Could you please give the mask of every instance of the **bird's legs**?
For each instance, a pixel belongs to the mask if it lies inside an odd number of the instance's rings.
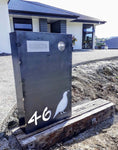
[[[67,112],[62,111],[64,112],[60,112],[61,115]]]

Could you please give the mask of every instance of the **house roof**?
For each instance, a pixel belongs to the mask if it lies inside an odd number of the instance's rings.
[[[94,23],[103,24],[107,22],[105,21],[103,21],[99,19],[88,16],[80,14],[79,13],[79,17],[71,22],[83,22]]]
[[[75,13],[61,9],[47,5],[37,2],[33,2],[21,0],[10,0],[9,4],[8,5],[9,13],[12,14],[19,14],[23,15],[21,14],[28,15],[34,15],[50,17],[60,17],[71,18],[75,18],[75,19],[79,16],[77,15],[79,14]]]
[[[98,19],[87,16],[80,14],[65,10],[54,7],[44,4],[38,2],[34,2],[21,0],[10,0],[8,6],[9,12],[10,14],[25,15],[43,16],[46,17],[53,17],[66,18],[73,19],[73,22],[82,22],[99,23],[106,23]]]

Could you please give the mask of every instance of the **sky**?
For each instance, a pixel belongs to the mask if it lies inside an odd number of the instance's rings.
[[[93,17],[106,21],[107,21],[107,23],[103,25],[100,25],[96,27],[96,36],[99,38],[107,38],[115,36],[118,36],[118,4],[118,0],[80,0],[82,1],[78,0],[27,0],[30,1],[35,1],[39,2],[53,6],[64,9],[75,12],[79,13]]]

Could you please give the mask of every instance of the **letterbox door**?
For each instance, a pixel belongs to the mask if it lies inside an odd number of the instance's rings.
[[[70,117],[71,113],[71,71],[72,63],[71,65],[72,55],[72,39],[71,35],[61,34],[44,33],[22,32],[11,33],[11,41],[13,61],[14,66],[14,70],[16,85],[16,89],[18,106],[20,119],[20,123],[25,124],[25,128],[26,134],[37,129],[47,126],[52,123],[65,118]]]

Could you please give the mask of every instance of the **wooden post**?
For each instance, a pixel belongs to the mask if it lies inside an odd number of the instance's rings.
[[[113,117],[115,110],[115,105],[112,103],[108,101],[101,99],[96,99],[98,100],[91,101],[87,103],[77,106],[72,108],[72,117],[67,120],[63,120],[54,124],[51,125],[43,129],[35,131],[35,132],[28,134],[23,133],[23,131],[19,128],[14,130],[13,133],[21,147],[24,150],[32,148],[41,150],[42,149],[48,149],[52,146],[59,142],[61,142],[71,138],[76,135],[85,130],[90,128],[95,125],[112,117]]]

